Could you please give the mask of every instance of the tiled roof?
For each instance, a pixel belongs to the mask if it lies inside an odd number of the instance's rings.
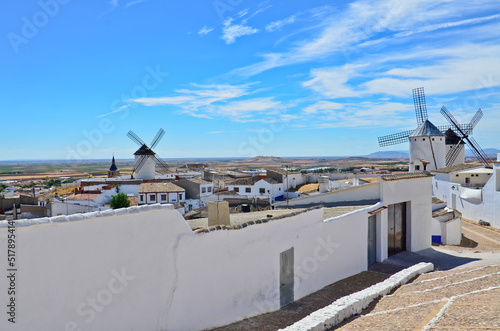
[[[205,180],[200,177],[193,177],[195,178],[186,179],[186,180],[199,184],[211,184],[212,182]]]
[[[424,172],[408,172],[410,173],[387,175],[381,176],[382,179],[386,181],[390,181],[407,179],[422,178],[435,176],[431,174]]]
[[[408,137],[416,137],[435,136],[444,136],[444,134],[435,126],[428,120],[426,120]]]
[[[432,202],[433,204],[437,204],[446,203],[446,202],[436,197],[432,197]]]
[[[92,201],[102,194],[92,193],[88,193],[90,194],[83,193],[85,194],[73,194],[69,196],[66,197],[65,200],[84,201]]]
[[[436,173],[443,173],[448,174],[453,172],[460,171],[479,167],[483,164],[473,162],[475,163],[464,163],[448,167],[430,171]]]
[[[140,184],[138,193],[155,193],[182,192],[186,191],[182,188],[172,183],[166,182],[162,182],[164,183],[144,183]]]
[[[253,185],[257,182],[261,180],[258,176],[253,176],[255,177],[246,178],[235,180],[227,184],[230,185]],[[271,184],[278,184],[278,183],[275,179],[269,178],[264,178],[265,181]]]

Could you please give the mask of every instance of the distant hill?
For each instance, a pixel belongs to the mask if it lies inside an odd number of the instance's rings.
[[[273,165],[271,164],[281,165],[289,163],[293,163],[293,160],[285,158],[278,157],[272,156],[259,156],[239,161],[240,162],[246,164],[260,164]]]
[[[374,153],[373,153],[366,156],[366,157],[371,158],[389,159],[400,158],[407,158],[409,157],[409,153],[404,151],[379,151]]]
[[[487,156],[494,157],[496,160],[497,153],[500,152],[500,150],[499,149],[491,148],[487,148],[483,150],[486,154]],[[473,152],[468,148],[466,148],[466,153],[465,151],[466,156],[474,156]]]

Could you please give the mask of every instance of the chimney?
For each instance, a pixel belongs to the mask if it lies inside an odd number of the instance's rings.
[[[223,225],[230,226],[229,205],[227,201],[212,201],[208,203],[208,226]]]

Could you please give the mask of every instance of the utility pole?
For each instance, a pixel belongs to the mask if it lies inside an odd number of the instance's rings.
[[[285,165],[286,171],[286,194],[287,208],[289,204],[288,184],[288,165]]]

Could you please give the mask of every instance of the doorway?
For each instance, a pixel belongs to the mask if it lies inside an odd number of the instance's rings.
[[[280,308],[282,308],[293,302],[294,302],[294,251],[293,247],[289,249],[280,253]]]
[[[406,207],[406,203],[399,203],[397,204],[393,204],[388,206],[388,255],[391,256],[398,253],[406,250],[406,218],[407,212]]]
[[[368,216],[368,261],[367,265],[369,266],[375,263],[376,261],[376,215]]]

